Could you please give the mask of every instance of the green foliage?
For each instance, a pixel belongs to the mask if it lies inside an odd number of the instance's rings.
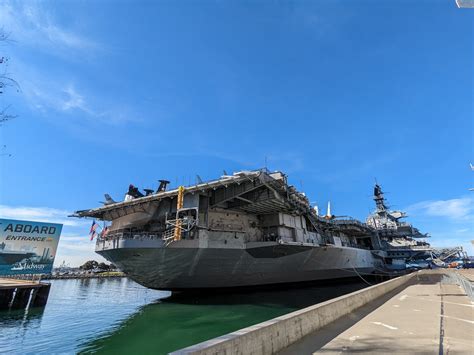
[[[110,269],[110,266],[106,264],[103,262],[102,262],[98,264],[98,268],[101,270],[102,270],[106,271]]]
[[[80,265],[80,269],[85,270],[90,270],[97,269],[99,265],[99,263],[97,261],[93,260],[89,260],[81,266]]]

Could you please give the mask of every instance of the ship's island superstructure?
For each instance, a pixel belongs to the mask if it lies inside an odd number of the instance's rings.
[[[430,236],[427,234],[423,234],[409,223],[400,220],[407,217],[406,213],[402,211],[390,211],[386,204],[383,192],[379,185],[375,183],[374,192],[374,200],[376,204],[376,210],[366,218],[366,224],[370,227],[374,229],[380,242],[381,249],[379,255],[383,256],[386,263],[386,267],[390,269],[395,269],[404,268],[407,261],[414,261],[424,259],[431,255],[432,248],[424,239]]]
[[[112,262],[137,282],[149,288],[172,290],[236,287],[289,283],[351,277],[386,271],[395,259],[404,260],[419,253],[418,244],[410,245],[419,231],[398,221],[402,217],[379,208],[384,206],[381,190],[376,194],[377,210],[365,223],[352,219],[338,219],[331,215],[322,216],[311,206],[307,197],[288,183],[285,173],[262,170],[242,171],[210,181],[166,191],[168,181],[162,179],[157,190],[145,190],[145,195],[131,184],[123,202],[115,202],[107,195],[103,207],[75,212],[76,217],[88,217],[111,222],[106,235],[97,239],[96,252]],[[398,244],[403,241],[403,256],[390,253],[402,253]],[[377,202],[381,195],[382,203]]]

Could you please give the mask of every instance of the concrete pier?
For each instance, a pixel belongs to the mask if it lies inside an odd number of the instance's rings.
[[[51,284],[32,281],[0,278],[0,310],[7,309],[20,309],[28,307],[37,307],[46,305],[50,289]]]
[[[474,353],[474,305],[466,294],[465,286],[471,287],[470,279],[466,285],[458,281],[465,276],[454,270],[426,270],[403,276],[270,320],[178,351],[173,354],[300,354],[327,353],[334,354],[347,353],[440,354],[455,354]]]
[[[333,323],[320,332],[316,332],[311,334],[283,350],[278,354],[320,354],[363,353],[378,354],[382,353],[401,354],[474,354],[474,305],[470,300],[461,285],[454,284],[449,274],[457,271],[448,271],[423,273],[416,276],[413,283],[390,298],[384,304],[362,317],[363,309],[353,316],[360,319],[353,325],[348,324],[347,319],[342,319]],[[332,335],[333,339],[324,344],[321,340],[321,333]]]

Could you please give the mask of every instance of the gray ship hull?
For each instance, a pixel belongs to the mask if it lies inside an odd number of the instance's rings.
[[[270,172],[266,169],[241,171],[205,182],[201,181],[194,185],[166,190],[168,181],[161,179],[157,191],[147,190],[145,196],[131,184],[123,202],[108,201],[104,206],[75,212],[75,216],[92,218],[112,222],[97,240],[96,251],[115,264],[133,279],[149,288],[171,290],[242,287],[338,279],[373,273],[376,269],[397,266],[397,261],[426,249],[428,244],[411,239],[425,236],[409,224],[399,221],[406,216],[402,211],[388,211],[380,186],[376,184],[373,195],[378,209],[364,223],[348,217],[341,220],[328,211],[324,217],[312,206],[307,196],[288,183],[287,175],[279,171]]]
[[[286,245],[280,245],[276,243],[257,243],[255,247],[241,249],[227,248],[174,247],[164,248],[143,247],[131,248],[103,248],[97,252],[116,265],[135,281],[149,288],[167,290],[240,287],[312,281],[354,277],[359,273],[368,274],[374,271],[378,262],[369,250],[346,247],[325,247]]]

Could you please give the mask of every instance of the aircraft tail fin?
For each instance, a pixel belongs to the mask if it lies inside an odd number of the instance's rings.
[[[116,203],[116,201],[112,199],[110,195],[108,194],[104,194],[105,200],[104,204],[106,205]]]

